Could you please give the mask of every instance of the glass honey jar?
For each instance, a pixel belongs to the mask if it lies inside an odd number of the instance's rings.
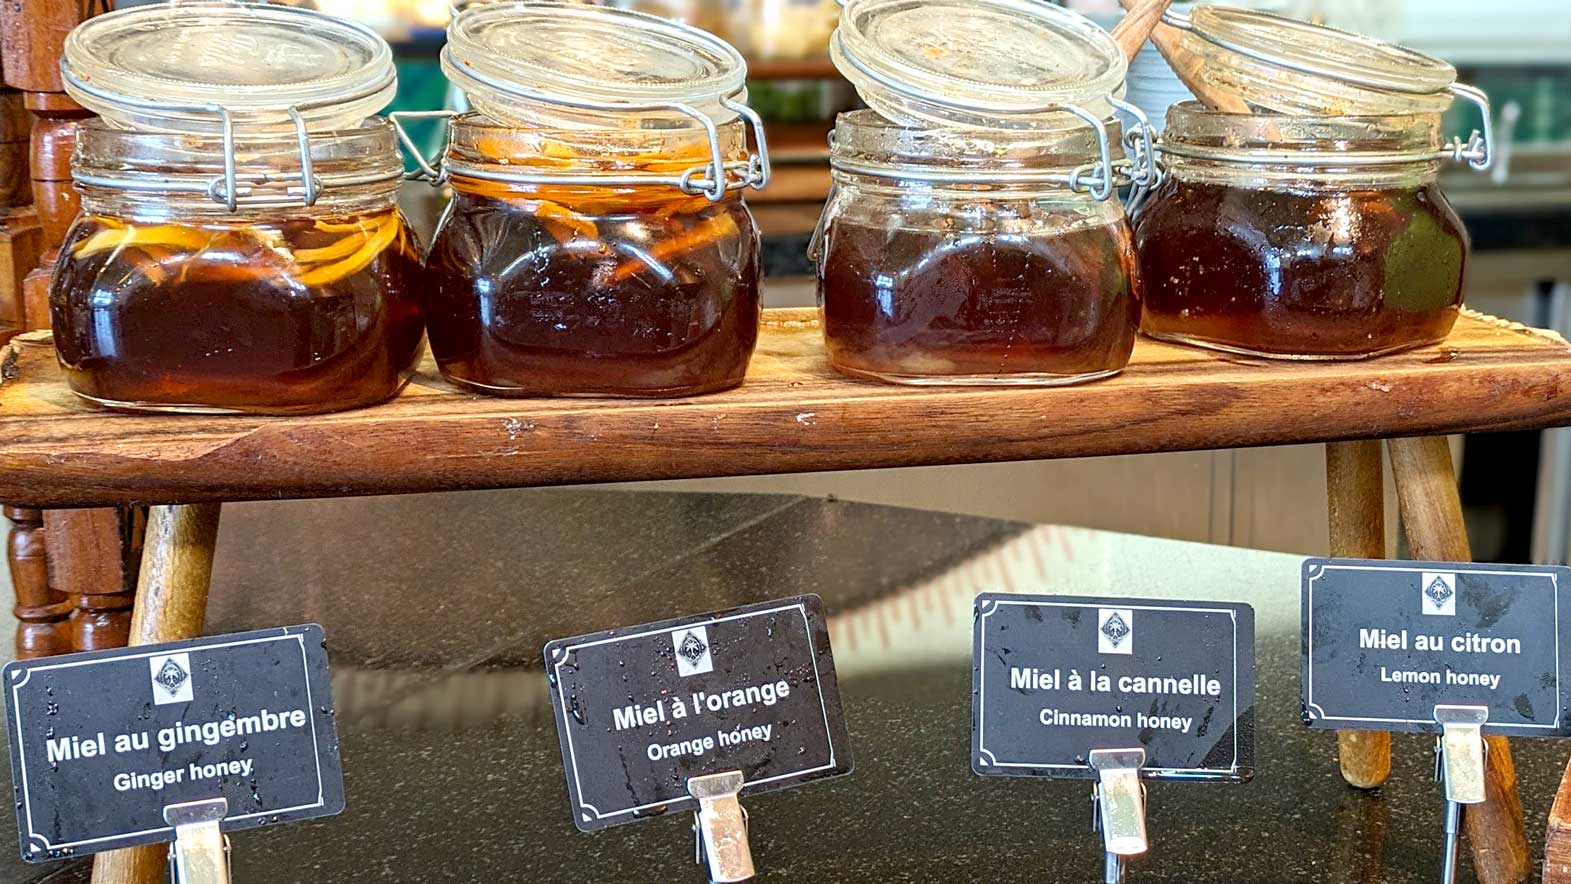
[[[389,100],[395,85],[390,50],[379,36],[363,27],[302,9],[235,3],[184,2],[131,8],[91,19],[69,35],[62,66],[67,91],[100,118],[81,124],[71,170],[83,205],[62,246],[49,295],[56,350],[71,390],[93,404],[126,410],[281,414],[323,412],[373,404],[394,395],[412,374],[423,332],[420,298],[424,273],[417,244],[396,207],[402,168],[393,127],[372,114]]]
[[[1242,97],[1252,112],[1226,114],[1189,101],[1171,107],[1158,149],[1165,175],[1135,216],[1135,238],[1146,295],[1141,327],[1151,337],[1239,353],[1286,359],[1358,359],[1435,343],[1447,337],[1459,313],[1469,242],[1466,230],[1438,186],[1439,170],[1449,160],[1487,169],[1491,158],[1488,102],[1481,92],[1455,83],[1455,71],[1446,63],[1379,41],[1263,13],[1203,5],[1175,22],[1184,28],[1184,46],[1206,59],[1202,74],[1213,86]],[[1465,140],[1444,135],[1441,116],[1457,97],[1480,104],[1487,128]]]
[[[1123,370],[1131,355],[1142,301],[1131,230],[1114,188],[1121,183],[1150,183],[1150,131],[1136,110],[1120,100],[1126,62],[1110,36],[1090,22],[1061,8],[1027,0],[851,0],[831,44],[831,56],[870,107],[838,118],[831,155],[834,188],[813,244],[823,327],[830,363],[840,372],[864,379],[915,385],[1057,385],[1105,378]],[[1126,141],[1118,113],[1136,120]]]
[[[718,38],[688,26],[626,10],[570,4],[525,2],[472,5],[453,18],[441,62],[450,79],[463,90],[473,111],[453,119],[441,169],[428,171],[451,186],[453,197],[436,234],[427,264],[433,283],[427,321],[433,353],[445,378],[463,389],[505,396],[578,395],[672,398],[727,389],[742,382],[758,336],[761,315],[759,234],[741,192],[765,184],[769,170],[761,122],[745,103],[745,66],[738,52]]]

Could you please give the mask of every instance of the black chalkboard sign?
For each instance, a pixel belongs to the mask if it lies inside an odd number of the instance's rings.
[[[335,814],[343,810],[344,798],[324,636],[320,626],[310,625],[242,633],[163,644],[11,662],[0,671],[4,684],[22,858],[35,862],[173,839],[161,813],[166,805],[223,797],[229,802],[224,831]]]
[[[575,824],[584,832],[696,806],[685,788],[690,777],[736,770],[744,773],[743,795],[848,773],[852,764],[825,620],[816,594],[553,641],[543,649]]]
[[[1247,781],[1254,772],[1254,656],[1252,608],[1244,604],[984,593],[976,598],[974,615],[972,768],[978,775],[1093,778],[1087,757],[1092,750],[1142,748],[1146,754],[1143,778]]]
[[[1567,613],[1571,613],[1571,568],[1553,567],[1316,558],[1304,563],[1302,591],[1303,641],[1303,709],[1306,722],[1313,727],[1439,733],[1433,714],[1435,705],[1483,706],[1489,709],[1485,732],[1521,736],[1571,736],[1571,680],[1566,669],[1571,653]]]

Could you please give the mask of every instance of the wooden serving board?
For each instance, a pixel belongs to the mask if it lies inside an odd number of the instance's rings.
[[[766,310],[765,328],[746,383],[730,392],[681,400],[503,399],[464,394],[441,380],[428,358],[403,394],[381,406],[339,414],[299,417],[112,414],[87,408],[65,388],[47,337],[25,336],[11,343],[0,374],[0,502],[41,507],[99,506],[120,503],[315,497],[1056,458],[1571,425],[1571,345],[1557,335],[1468,312],[1444,345],[1362,362],[1286,362],[1248,359],[1142,340],[1127,371],[1112,380],[1061,388],[902,387],[857,381],[835,374],[826,362],[815,310]]]

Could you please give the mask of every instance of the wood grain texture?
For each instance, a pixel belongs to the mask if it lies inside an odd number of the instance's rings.
[[[1110,33],[1128,61],[1133,61],[1135,56],[1139,53],[1169,7],[1171,0],[1137,0],[1124,4],[1129,13],[1113,27]]]
[[[33,92],[64,92],[59,63],[67,35],[76,24],[108,5],[104,0],[0,0],[0,50],[6,83],[17,89]]]
[[[1385,558],[1383,449],[1378,439],[1327,443],[1326,457],[1330,555],[1339,557]],[[1391,771],[1391,738],[1388,732],[1348,730],[1338,732],[1339,765],[1344,781],[1358,788],[1376,788],[1385,782]]]
[[[1389,439],[1387,445],[1400,503],[1401,517],[1414,560],[1471,561],[1471,555],[1449,445],[1443,436]],[[1486,798],[1483,804],[1467,805],[1464,811],[1464,826],[1472,853],[1475,871],[1481,884],[1516,884],[1527,879],[1531,871],[1531,859],[1512,755],[1506,738],[1487,735]]]
[[[134,594],[133,578],[139,553],[139,516],[128,507],[67,510],[46,510],[44,514],[52,585],[76,601],[70,621],[71,650],[85,651],[125,647],[129,631]]]
[[[38,117],[31,134],[29,159],[33,201],[46,246],[52,250],[60,246],[80,209],[80,196],[74,188],[71,171],[71,157],[75,148],[78,123],[88,115],[86,111],[78,109]]]
[[[1569,761],[1547,819],[1545,855],[1542,876],[1542,884],[1571,884],[1571,763]]]
[[[196,637],[202,635],[220,514],[218,503],[186,506],[156,506],[149,511],[145,546],[138,582],[136,607],[130,630],[130,645],[145,645]],[[157,845],[105,852],[94,858],[92,884],[160,884],[164,878],[166,846]]]
[[[1022,460],[1234,447],[1481,430],[1523,429],[1571,424],[1571,346],[1559,337],[1468,314],[1444,345],[1359,363],[1298,363],[1243,359],[1142,340],[1126,373],[1111,380],[1065,388],[918,388],[860,382],[839,376],[827,365],[815,310],[771,310],[745,385],[725,393],[679,400],[505,399],[464,394],[440,380],[428,359],[411,385],[394,401],[370,409],[310,417],[109,414],[88,409],[65,388],[46,336],[20,335],[0,361],[0,501],[42,507],[315,497]]]
[[[41,255],[41,230],[32,207],[0,209],[0,345],[16,334],[37,327],[29,323],[29,308],[25,302],[23,280],[38,263]],[[47,326],[47,309],[43,325]]]
[[[0,206],[15,207],[29,205],[32,200],[29,178],[30,137],[32,117],[25,108],[22,93],[8,89],[0,89]]]
[[[1232,113],[1249,113],[1250,109],[1247,103],[1238,95],[1215,86],[1203,76],[1203,58],[1184,46],[1184,33],[1169,25],[1159,23],[1151,30],[1150,39],[1167,61],[1184,85],[1201,101],[1212,109]],[[1139,4],[1140,0],[1120,0],[1121,5],[1127,10],[1132,9]]]

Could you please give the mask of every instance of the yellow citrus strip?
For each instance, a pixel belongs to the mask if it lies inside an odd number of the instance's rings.
[[[387,248],[399,233],[402,225],[401,217],[396,212],[388,215],[358,250],[344,260],[320,266],[296,277],[300,284],[310,287],[327,285],[364,268]]]
[[[371,231],[363,226],[359,231],[345,235],[328,246],[308,249],[298,249],[294,251],[294,258],[301,263],[317,263],[337,260],[351,255],[361,247],[371,234]]]
[[[721,213],[700,222],[682,235],[658,241],[639,258],[622,264],[613,272],[612,278],[617,281],[625,280],[646,267],[654,268],[658,264],[703,247],[709,244],[738,234],[739,230],[733,218],[728,213]]]
[[[210,241],[211,233],[197,229],[175,225],[158,225],[147,227],[127,225],[123,228],[101,230],[76,245],[72,251],[73,257],[82,258],[123,247],[154,245],[171,246],[192,251],[200,250]]]
[[[319,219],[313,222],[316,229],[326,232],[348,232],[363,231],[366,227],[365,222],[357,219],[341,222],[330,221]]]

